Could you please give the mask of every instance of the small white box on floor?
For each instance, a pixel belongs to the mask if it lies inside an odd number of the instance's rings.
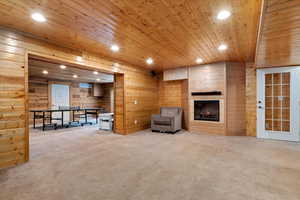
[[[112,131],[113,127],[113,120],[114,122],[113,115],[115,114],[111,113],[101,113],[103,114],[99,114],[99,129],[101,130],[105,130]]]

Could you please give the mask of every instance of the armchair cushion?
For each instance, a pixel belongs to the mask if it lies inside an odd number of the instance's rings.
[[[156,117],[152,118],[153,121],[155,125],[157,125],[170,126],[172,123],[172,118],[170,117],[166,117],[158,116],[160,117]]]

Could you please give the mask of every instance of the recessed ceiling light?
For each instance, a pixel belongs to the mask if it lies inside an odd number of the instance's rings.
[[[62,69],[66,69],[66,66],[64,65],[60,65],[61,70]]]
[[[113,66],[115,67],[119,67],[121,65],[118,63],[114,63]]]
[[[75,74],[74,73],[73,78],[77,78],[79,77]]]
[[[77,56],[76,59],[76,60],[80,62],[84,59],[80,56]]]
[[[226,10],[223,10],[219,12],[217,16],[217,19],[222,20],[224,20],[228,18],[229,16],[230,18],[231,13],[230,12]]]
[[[94,71],[93,74],[97,75],[99,73],[96,71]]]
[[[223,44],[221,44],[218,48],[219,51],[223,51],[227,49],[228,48],[227,45]]]
[[[31,15],[32,19],[33,19],[38,22],[45,22],[46,20],[46,19],[42,14],[38,13],[34,13]]]
[[[43,70],[43,74],[48,74],[48,71],[47,70]]]
[[[119,47],[118,45],[113,45],[112,44],[111,49],[113,52],[118,52],[120,48]]]
[[[97,78],[96,81],[100,82],[102,80],[99,78]]]
[[[154,62],[152,58],[148,58],[146,61],[146,63],[150,65],[154,63],[152,62]]]
[[[199,64],[203,62],[203,59],[201,58],[197,58],[196,60],[196,64],[197,63]]]
[[[118,72],[119,71],[118,67],[113,67],[112,71],[113,69],[113,72]]]

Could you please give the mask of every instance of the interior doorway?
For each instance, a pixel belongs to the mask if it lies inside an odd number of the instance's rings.
[[[115,129],[114,123],[115,119],[114,113],[115,109],[115,95],[118,95],[116,89],[115,77],[123,76],[121,73],[117,76],[113,73],[99,70],[92,67],[80,66],[56,60],[50,60],[45,58],[33,56],[28,56],[28,75],[27,79],[28,85],[28,103],[27,107],[28,115],[28,122],[29,132],[34,129],[43,131],[60,129],[81,126],[92,125],[101,130],[101,127],[105,127],[105,130],[113,132]],[[105,121],[100,119],[105,113]],[[100,126],[106,122],[111,125]]]
[[[260,138],[293,141],[300,141],[299,127],[300,117],[299,97],[300,75],[300,67],[284,67],[280,68],[257,69],[257,124],[258,130],[257,137]]]

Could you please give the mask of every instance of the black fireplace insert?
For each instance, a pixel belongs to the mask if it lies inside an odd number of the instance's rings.
[[[219,113],[220,107],[219,100],[195,100],[194,103],[194,120],[213,121],[219,121]]]

